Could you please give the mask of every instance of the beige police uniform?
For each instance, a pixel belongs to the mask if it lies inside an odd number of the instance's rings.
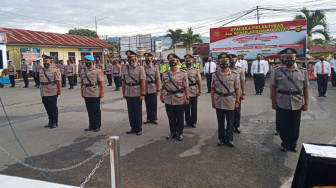
[[[198,81],[201,81],[201,77],[200,74],[199,69],[192,67],[191,68],[187,69],[189,68],[186,69],[189,83],[189,96],[192,97],[196,97],[199,92],[200,92],[197,84]]]
[[[12,64],[8,66],[8,75],[13,75],[13,77],[16,73],[16,67],[12,62]]]
[[[146,75],[146,90],[145,88],[146,94],[156,93],[157,89],[156,84],[157,79],[160,79],[160,76],[158,68],[154,66],[155,65],[149,66],[145,65],[144,68]]]
[[[169,105],[183,105],[186,98],[184,91],[184,87],[188,87],[189,86],[188,77],[185,70],[177,69],[174,73],[170,70],[164,73],[163,74],[162,85],[166,88],[163,92],[163,98],[165,103]],[[169,78],[168,73],[169,73],[173,82],[174,82],[181,92],[173,93],[171,92],[176,92],[177,88],[169,81]]]
[[[146,86],[145,90],[146,94],[145,99],[146,108],[147,120],[148,121],[144,123],[152,123],[157,124],[157,97],[156,93],[158,90],[157,85],[157,81],[158,79],[160,83],[160,76],[158,68],[156,67],[152,64],[151,66],[147,65],[144,66],[145,74],[146,72]]]
[[[51,67],[47,69],[44,68],[40,69],[39,73],[40,81],[40,93],[42,97],[47,96],[53,96],[57,95],[58,87],[57,81],[60,81],[61,79],[61,74],[59,69],[55,67]],[[50,83],[44,73],[44,71],[50,80],[52,82]]]
[[[106,66],[105,73],[108,74],[112,74],[112,67],[113,67],[112,63],[108,63]]]
[[[100,63],[96,64],[95,63],[95,68],[101,69],[102,70],[103,69],[103,65]]]
[[[240,128],[241,111],[241,103],[242,101],[240,96],[239,105],[237,109],[236,107],[234,110],[234,130],[236,133],[240,133],[239,126]],[[241,97],[242,95],[242,90],[241,81],[245,82],[245,73],[243,68],[236,65],[235,67],[231,68],[229,68],[233,71],[237,72],[238,74],[240,86],[240,95]]]
[[[28,72],[29,70],[29,68],[28,63],[24,63],[24,65],[22,62],[21,67],[21,72]]]
[[[70,64],[66,66],[66,75],[69,76],[74,76],[75,74],[75,66],[72,64]]]
[[[101,95],[100,91],[100,87],[99,82],[103,82],[104,80],[104,76],[102,70],[94,67],[93,68],[84,70],[82,68],[81,77],[83,84],[83,96],[86,97],[98,97]],[[87,78],[85,75],[85,71],[86,72]],[[89,78],[89,80],[88,81],[87,76]],[[91,85],[89,81],[90,80],[91,81]]]
[[[135,66],[134,68],[128,67],[130,66],[125,66],[122,72],[121,76],[124,81],[125,79],[126,84],[125,89],[125,93],[126,97],[137,97],[141,95],[140,86],[140,80],[145,80],[146,78],[144,67],[140,66]],[[138,83],[137,85],[136,82],[130,77],[133,77]]]
[[[189,89],[190,103],[185,105],[185,118],[186,126],[190,126],[194,128],[196,127],[197,121],[197,105],[198,97],[197,95],[200,91],[198,86],[198,82],[202,81],[201,80],[199,69],[195,68],[191,66],[190,68],[185,68],[185,69],[187,72],[188,79],[189,85]]]

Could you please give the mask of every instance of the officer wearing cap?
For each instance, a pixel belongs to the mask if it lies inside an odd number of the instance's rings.
[[[108,86],[112,86],[112,70],[113,64],[112,66],[112,61],[108,60],[108,61],[105,68],[105,73],[107,77],[108,83],[107,87]]]
[[[308,101],[309,97],[308,86],[309,84],[308,79],[308,75],[307,71],[303,68],[295,68],[294,63],[295,63],[296,51],[291,51],[293,50],[289,49],[285,52],[283,52],[283,56],[286,67],[279,67],[275,69],[272,77],[270,77],[270,89],[272,104],[272,108],[277,110],[278,117],[277,120],[279,124],[280,130],[280,137],[282,141],[281,146],[281,150],[285,152],[289,150],[293,152],[297,152],[297,141],[299,137],[299,132],[301,117],[301,112],[308,110]]]
[[[241,132],[239,126],[240,128],[241,110],[241,103],[245,98],[245,72],[243,68],[237,65],[237,56],[234,54],[229,54],[231,58],[230,65],[230,70],[237,72],[239,78],[240,86],[240,94],[239,103],[239,107],[234,109],[234,131],[235,133],[239,133]]]
[[[15,87],[15,81],[16,67],[12,62],[11,60],[8,60],[8,73],[11,85],[10,87],[13,87],[11,88]]]
[[[185,105],[185,118],[186,126],[189,126],[193,128],[196,128],[197,122],[197,102],[198,98],[201,94],[201,78],[199,69],[195,68],[194,69],[193,63],[194,65],[194,59],[192,55],[188,54],[184,56],[186,64],[186,68],[184,69],[187,73],[189,84],[189,91],[190,103]]]
[[[64,65],[63,60],[60,60],[58,64],[56,65],[58,69],[59,68],[60,71],[62,76],[62,87],[66,87],[66,78],[65,73],[66,69],[65,71],[66,66]]]
[[[104,75],[101,69],[97,69],[94,65],[94,57],[90,55],[86,55],[84,58],[85,64],[87,68],[86,69],[82,69],[81,76],[81,94],[85,101],[89,119],[89,128],[86,128],[85,131],[92,131],[96,132],[100,131],[101,123],[101,116],[100,101],[104,96]]]
[[[154,66],[152,62],[153,60],[153,55],[150,53],[144,53],[145,60],[144,71],[145,69],[146,79],[146,87],[145,91],[146,93],[145,100],[147,116],[147,121],[143,124],[148,124],[152,123],[153,124],[157,124],[157,96],[160,92],[159,87],[160,89],[160,76],[158,68]]]
[[[99,69],[103,70],[103,66],[100,62],[100,57],[98,56],[96,56],[95,61],[95,67]]]
[[[230,70],[229,66],[231,57],[226,53],[222,53],[218,55],[219,66],[221,70],[216,72],[212,76],[211,89],[211,93],[212,107],[216,109],[216,112],[218,124],[218,146],[224,145],[225,143],[231,147],[234,147],[233,140],[234,116],[234,109],[239,107],[240,100],[240,80],[239,75],[236,71]],[[225,118],[227,123],[226,130],[225,127]]]
[[[122,67],[119,63],[118,65],[118,61],[116,60],[113,61],[112,72],[113,78],[115,85],[116,89],[115,87],[115,91],[119,91],[121,86],[121,71]]]
[[[75,67],[72,63],[71,60],[67,60],[66,73],[70,87],[69,89],[73,89],[74,83]]]
[[[169,61],[169,65],[171,69],[163,74],[162,85],[160,99],[162,103],[165,103],[166,112],[169,120],[170,134],[165,138],[170,140],[176,137],[178,141],[182,141],[183,139],[184,118],[185,104],[189,104],[190,100],[189,95],[189,88],[188,76],[185,71],[177,67],[180,61],[180,59],[177,55],[173,54],[169,54],[167,58]]]
[[[49,124],[43,127],[48,128],[52,129],[57,127],[58,125],[58,112],[57,101],[58,95],[61,95],[61,75],[60,71],[56,66],[52,66],[53,64],[52,60],[50,56],[44,55],[43,58],[43,66],[44,67],[39,70],[40,72],[39,76],[40,80],[40,92],[42,99],[42,103],[43,103],[46,110],[49,118]]]
[[[22,60],[21,68],[21,72],[24,82],[25,86],[22,88],[28,88],[29,82],[27,74],[29,71],[29,66],[25,61],[25,59]]]
[[[137,135],[142,135],[142,101],[145,96],[145,83],[146,75],[144,69],[144,67],[136,65],[137,63],[136,53],[130,50],[126,51],[128,65],[124,66],[121,76],[122,80],[122,88],[123,98],[126,98],[129,120],[130,125],[132,130],[126,132],[127,134],[131,134],[135,133]]]

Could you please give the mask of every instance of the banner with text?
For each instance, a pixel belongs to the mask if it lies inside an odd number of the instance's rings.
[[[304,57],[306,52],[306,43],[307,27],[306,20],[296,20],[292,21],[289,21],[249,25],[228,27],[214,28],[210,28],[210,51],[213,57],[217,57],[219,53],[225,52],[231,54],[237,54],[235,55],[243,54],[246,59],[256,59],[257,54],[261,54],[268,58],[278,58],[278,53],[285,48],[293,48],[298,52],[297,56]]]

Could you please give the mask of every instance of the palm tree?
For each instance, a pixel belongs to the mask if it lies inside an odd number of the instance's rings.
[[[203,42],[200,35],[198,34],[194,34],[192,30],[192,28],[188,28],[187,32],[182,34],[182,39],[180,40],[184,43],[183,44],[187,49],[187,53],[191,54],[193,53],[192,50],[192,45],[196,43],[203,43]]]
[[[176,29],[175,31],[171,29],[170,28],[167,32],[167,35],[166,33],[165,38],[167,37],[171,38],[172,42],[171,46],[170,48],[174,47],[174,52],[175,54],[176,44],[180,42],[181,42],[182,33],[183,33],[182,29]]]
[[[307,19],[307,30],[308,40],[313,41],[311,40],[312,34],[322,34],[325,38],[326,41],[329,41],[330,37],[327,31],[327,23],[325,13],[321,12],[320,10],[316,10],[315,12],[310,13],[310,11],[305,8],[304,8],[300,11],[305,15],[300,14],[295,16],[295,20],[303,19]],[[313,29],[317,26],[321,26],[324,28],[322,29]]]

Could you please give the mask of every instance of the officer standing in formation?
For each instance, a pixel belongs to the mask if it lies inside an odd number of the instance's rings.
[[[130,126],[131,126],[131,130],[126,132],[127,134],[131,134],[135,133],[137,135],[142,135],[142,101],[145,96],[145,81],[146,77],[144,69],[142,66],[137,66],[137,62],[136,53],[130,50],[129,49],[126,53],[129,65],[123,67],[122,74],[121,73],[122,81],[122,88],[123,98],[125,98],[127,103],[128,114]]]
[[[333,57],[330,61],[331,73],[331,77],[332,87],[335,87],[336,85],[336,72],[335,74],[336,66],[336,52],[334,52]]]
[[[96,56],[95,65],[96,68],[103,70],[103,66],[100,62],[100,60],[99,56]]]
[[[15,87],[15,79],[16,71],[16,67],[12,62],[11,60],[8,60],[8,73],[11,85],[10,87],[13,87],[11,88]]]
[[[74,83],[75,68],[73,64],[72,65],[71,60],[67,60],[66,73],[70,87],[69,89],[73,89]]]
[[[50,128],[52,129],[57,127],[58,125],[58,112],[57,101],[58,95],[61,95],[61,75],[60,70],[55,66],[51,66],[53,65],[52,60],[50,56],[43,55],[43,66],[45,67],[40,69],[40,92],[42,99],[42,103],[43,103],[48,115],[49,120],[48,125],[44,126],[46,128]]]
[[[108,86],[112,86],[112,70],[113,64],[112,66],[112,61],[108,60],[108,63],[106,64],[105,73],[107,77],[108,83],[107,87]]]
[[[194,67],[194,59],[192,55],[186,55],[184,56],[186,63],[186,68],[184,69],[187,73],[189,85],[189,91],[190,103],[185,105],[185,119],[186,125],[184,126],[189,126],[193,128],[196,128],[197,122],[197,108],[198,98],[201,94],[201,78],[199,69],[195,68]]]
[[[234,109],[239,107],[240,100],[240,81],[238,73],[234,71],[229,69],[230,61],[230,56],[226,53],[221,53],[218,57],[219,65],[221,70],[216,72],[212,76],[211,93],[212,107],[216,109],[216,112],[218,124],[218,146],[224,145],[225,143],[231,147],[234,147],[233,139],[234,113]],[[225,127],[225,118],[227,123],[226,130]]]
[[[159,66],[160,72],[160,77],[162,82],[163,73],[167,71],[168,70],[167,66],[167,62],[166,64],[165,60],[162,59],[160,62]]]
[[[152,63],[153,59],[153,55],[149,53],[145,53],[144,55],[145,59],[145,64],[144,68],[146,76],[146,86],[145,93],[146,91],[145,102],[146,106],[147,120],[144,124],[150,124],[150,123],[154,124],[158,124],[157,121],[157,95],[159,95],[160,89],[159,91],[160,85],[160,76],[158,68],[153,65]]]
[[[120,90],[121,82],[121,69],[122,69],[120,64],[118,64],[116,60],[113,63],[112,69],[112,73],[116,89],[115,87],[115,91],[119,91]]]
[[[74,86],[77,86],[77,80],[78,82],[77,77],[77,69],[76,62],[72,60],[70,60],[70,61],[74,68],[74,76],[73,74],[74,82]]]
[[[241,67],[245,73],[245,76],[248,72],[248,64],[246,60],[244,59],[244,55],[238,55],[238,60],[236,64],[236,66]]]
[[[251,74],[254,79],[255,88],[256,94],[254,95],[262,95],[265,83],[265,79],[268,71],[268,65],[267,61],[262,60],[262,55],[260,54],[257,55],[257,60],[253,61],[252,63],[251,70]]]
[[[22,60],[21,68],[21,72],[24,82],[25,86],[22,88],[28,88],[29,83],[27,74],[29,71],[29,67],[27,63],[26,64],[25,59]]]
[[[216,63],[214,62],[213,61],[212,57],[209,56],[208,58],[208,62],[205,64],[204,69],[204,75],[206,75],[207,83],[208,93],[212,92],[211,91],[211,85],[212,75],[215,71],[216,73]]]
[[[41,87],[40,86],[40,81],[39,76],[40,70],[42,67],[40,63],[40,60],[36,60],[36,64],[34,68],[33,69],[35,68],[34,79],[36,85],[34,86],[37,88]]]
[[[231,70],[237,73],[239,78],[240,86],[240,93],[239,104],[238,108],[235,108],[234,111],[234,131],[235,133],[239,133],[241,132],[239,126],[240,128],[241,110],[241,103],[245,98],[245,72],[243,68],[238,66],[237,63],[237,56],[234,54],[229,54],[231,58],[230,66],[230,70]]]
[[[78,74],[81,79],[81,73],[83,69],[86,69],[86,66],[84,61],[83,60],[79,60],[78,69]]]
[[[322,54],[320,57],[320,61],[315,64],[314,69],[314,75],[317,79],[318,89],[318,93],[319,93],[318,97],[326,97],[327,88],[328,80],[331,74],[331,68],[329,62],[325,61],[325,58]]]
[[[37,85],[36,77],[35,77],[37,69],[36,71],[36,60],[33,60],[32,69],[32,74],[35,85],[33,86],[36,87]]]
[[[60,59],[59,64],[56,65],[59,69],[61,73],[62,77],[62,87],[66,87],[66,78],[65,74],[66,70],[66,66],[64,64],[63,60],[61,60]]]
[[[167,58],[169,61],[169,65],[171,70],[168,71],[163,74],[161,92],[160,99],[162,103],[165,103],[166,112],[169,120],[170,134],[165,138],[170,140],[176,137],[178,141],[182,141],[183,139],[184,118],[185,104],[189,104],[189,99],[188,76],[184,70],[178,68],[178,64],[180,63],[180,59],[177,55],[173,54],[169,54]]]
[[[82,69],[81,76],[81,94],[85,101],[89,119],[89,128],[85,129],[85,131],[92,131],[96,132],[100,131],[101,123],[101,116],[100,101],[104,96],[104,75],[101,69],[97,69],[94,65],[94,57],[90,55],[87,55],[83,58],[85,58],[85,64],[87,68],[86,69]]]
[[[289,150],[293,152],[297,152],[297,141],[299,137],[300,124],[301,120],[301,112],[308,110],[308,103],[309,95],[308,86],[309,84],[308,79],[308,75],[307,71],[303,68],[298,69],[294,67],[296,52],[289,49],[283,54],[283,57],[286,67],[281,67],[275,68],[273,75],[270,78],[270,89],[272,104],[272,108],[277,110],[280,118],[278,119],[280,126],[280,137],[282,141],[281,146],[281,150],[285,152]]]

